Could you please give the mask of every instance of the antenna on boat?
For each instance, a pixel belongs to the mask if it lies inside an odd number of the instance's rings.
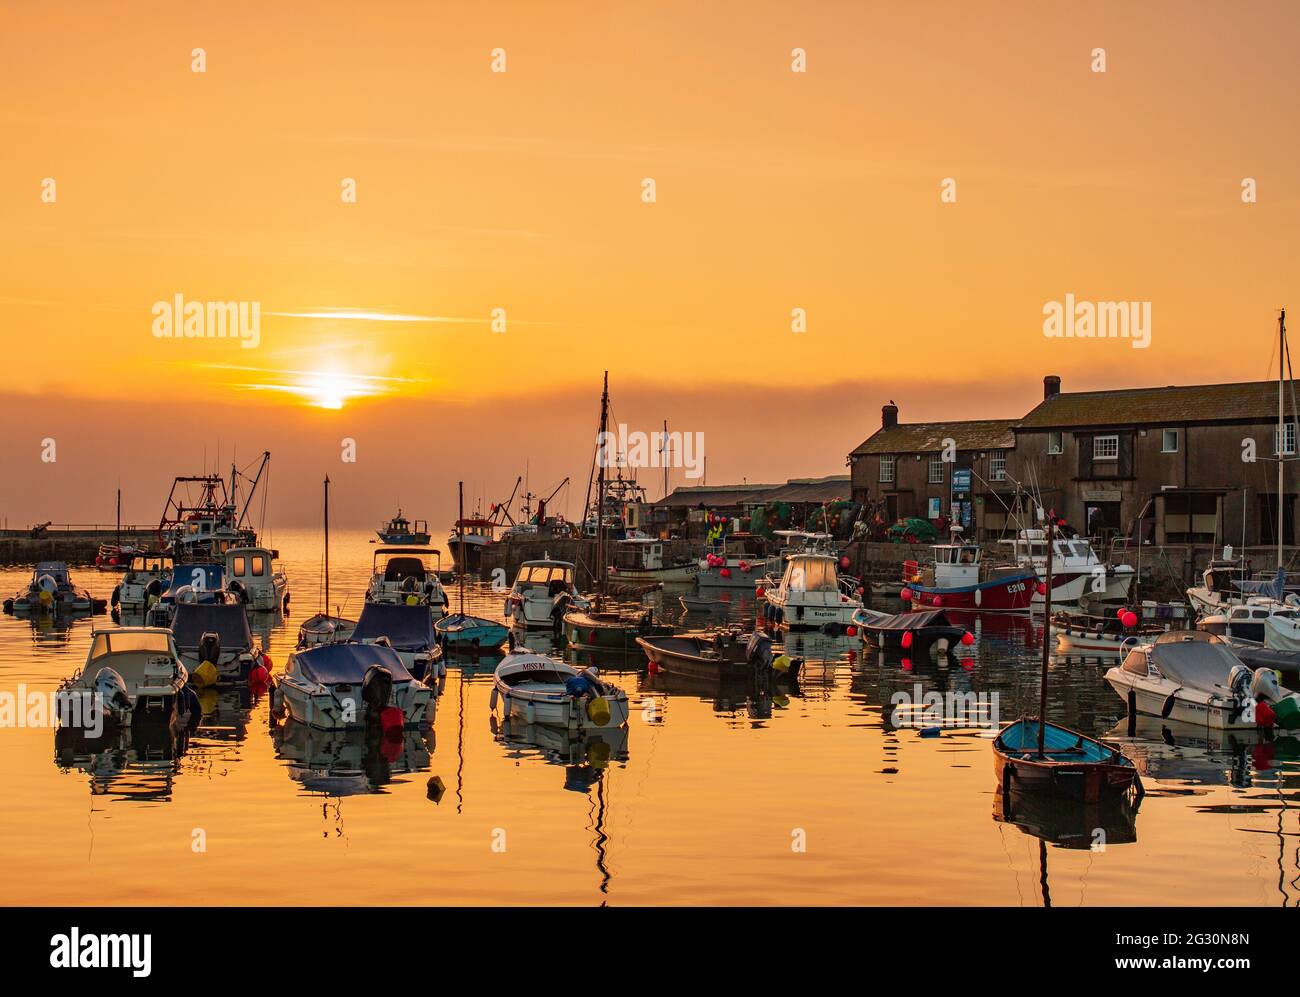
[[[330,479],[328,474],[324,480],[324,612],[328,615],[330,606],[329,595],[329,491]]]

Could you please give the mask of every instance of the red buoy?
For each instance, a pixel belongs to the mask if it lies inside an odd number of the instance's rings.
[[[856,637],[858,633],[857,627],[853,625],[849,625],[846,629],[846,632],[849,637]]]
[[[913,591],[909,588],[905,587],[900,590],[900,598],[905,601],[911,601],[913,598]]]
[[[908,649],[912,647],[914,638],[912,632],[910,631],[905,631],[901,639],[901,644],[903,648]]]
[[[975,639],[972,632],[967,631],[962,636],[960,640],[963,645],[968,646],[972,645]]]

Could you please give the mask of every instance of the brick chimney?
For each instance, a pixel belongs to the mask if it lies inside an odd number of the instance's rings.
[[[882,406],[882,429],[887,430],[896,427],[898,423],[898,408],[892,401]]]
[[[1048,375],[1043,378],[1044,390],[1043,398],[1046,400],[1060,394],[1061,384],[1061,378],[1057,375]]]

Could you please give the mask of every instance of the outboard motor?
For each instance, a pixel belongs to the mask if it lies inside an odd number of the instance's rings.
[[[761,631],[755,630],[749,639],[746,650],[746,662],[757,670],[770,668],[773,658],[771,637]]]
[[[1236,700],[1240,703],[1251,696],[1251,687],[1255,672],[1248,666],[1243,663],[1238,663],[1231,668],[1228,679],[1228,686]]]
[[[1268,668],[1261,668],[1255,671],[1250,683],[1249,691],[1251,696],[1257,700],[1275,704],[1285,698],[1287,694],[1283,692],[1277,678],[1276,672]]]
[[[131,703],[124,680],[116,670],[108,666],[103,666],[96,674],[94,685],[95,694],[101,704],[103,710],[116,719],[120,720],[124,712],[131,708]]]
[[[219,634],[212,632],[205,632],[202,636],[198,648],[198,658],[200,662],[210,662],[214,665],[218,665],[222,647]]]
[[[361,692],[363,701],[367,708],[366,719],[378,722],[380,714],[390,703],[393,689],[393,677],[390,670],[380,665],[372,665],[367,670],[363,679]]]

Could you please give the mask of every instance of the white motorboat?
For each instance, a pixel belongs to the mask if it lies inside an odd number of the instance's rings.
[[[1296,620],[1300,604],[1292,595],[1284,602],[1265,596],[1251,596],[1243,602],[1224,605],[1216,612],[1202,616],[1195,625],[1198,630],[1224,637],[1231,641],[1243,640],[1263,644],[1266,640],[1268,621],[1275,617],[1285,620]]]
[[[41,561],[35,567],[31,580],[26,588],[20,591],[11,599],[5,601],[4,608],[6,612],[18,614],[37,613],[67,613],[91,612],[96,603],[86,590],[77,588],[72,582],[67,564],[55,561]]]
[[[104,724],[124,726],[146,722],[172,723],[188,715],[196,718],[197,699],[187,688],[188,675],[171,632],[162,628],[124,627],[93,632],[85,664],[79,671],[61,684],[55,696],[62,726],[86,729],[99,728]]]
[[[1079,602],[1086,594],[1104,601],[1123,601],[1127,599],[1135,572],[1133,567],[1127,564],[1109,565],[1100,559],[1085,537],[1066,538],[1058,536],[1053,540],[1052,575],[1052,602],[1056,605]],[[1015,562],[1021,567],[1033,569],[1041,583],[1046,579],[1047,552],[1044,531],[1040,529],[1021,529],[1014,540],[1004,541],[1010,544]],[[1042,605],[1045,601],[1045,594],[1034,590],[1030,605]]]
[[[563,727],[575,730],[617,728],[626,725],[630,713],[627,694],[617,687],[600,681],[595,668],[580,669],[550,657],[523,649],[506,655],[496,669],[491,704],[494,711],[500,700],[506,715],[527,723]]]
[[[1271,595],[1275,598],[1281,598],[1284,593],[1284,575],[1270,582],[1244,578],[1245,572],[1242,563],[1235,560],[1225,558],[1211,561],[1202,575],[1202,584],[1187,589],[1186,594],[1198,616],[1215,614],[1228,606],[1242,602],[1251,594]]]
[[[317,613],[303,622],[299,628],[297,646],[301,648],[346,641],[350,639],[358,622],[325,613]]]
[[[175,559],[169,554],[145,553],[135,555],[132,559],[126,573],[115,590],[113,604],[120,605],[122,611],[129,613],[142,613],[170,587]]]
[[[194,671],[204,662],[210,662],[216,670],[215,682],[227,683],[247,680],[252,669],[262,661],[261,648],[255,648],[246,612],[238,603],[207,604],[197,603],[181,603],[176,606],[171,628],[180,655],[195,684],[199,684]]]
[[[440,580],[440,573],[433,559],[440,559],[440,551],[430,548],[397,546],[376,548],[373,559],[372,577],[365,594],[366,602],[390,604],[425,605],[436,618],[442,616],[447,610],[448,598]]]
[[[247,607],[255,611],[277,611],[285,605],[287,588],[287,575],[277,563],[275,552],[263,547],[246,546],[227,549],[225,562],[226,586]]]
[[[839,560],[831,554],[806,552],[791,555],[779,582],[769,575],[764,583],[765,613],[771,623],[791,629],[817,629],[827,626],[846,627],[852,623],[854,614],[864,606],[857,593],[855,579],[839,576]]]
[[[275,687],[275,705],[300,723],[323,730],[359,728],[382,723],[384,709],[395,708],[402,712],[401,725],[407,727],[427,726],[433,722],[436,701],[435,690],[409,673],[397,651],[384,644],[351,642],[322,645],[292,652]]]
[[[407,669],[416,679],[428,682],[445,674],[445,667],[431,616],[424,607],[396,604],[366,603],[349,639],[359,643],[383,643],[396,651]]]
[[[1173,631],[1129,650],[1123,661],[1106,672],[1105,679],[1135,712],[1216,729],[1255,728],[1255,705],[1260,699],[1275,705],[1284,699],[1296,699],[1295,695],[1282,690],[1272,669],[1252,670],[1234,654],[1229,644],[1218,636],[1200,631]]]
[[[694,581],[701,571],[700,563],[695,560],[685,559],[665,564],[664,541],[647,537],[635,537],[618,541],[614,544],[613,561],[609,568],[608,575],[611,580],[636,583],[685,584]]]
[[[548,558],[523,562],[505,601],[503,614],[517,629],[540,628],[552,629],[557,619],[571,609],[584,610],[590,607],[588,601],[579,594],[574,584],[575,566],[570,562],[553,560]]]

